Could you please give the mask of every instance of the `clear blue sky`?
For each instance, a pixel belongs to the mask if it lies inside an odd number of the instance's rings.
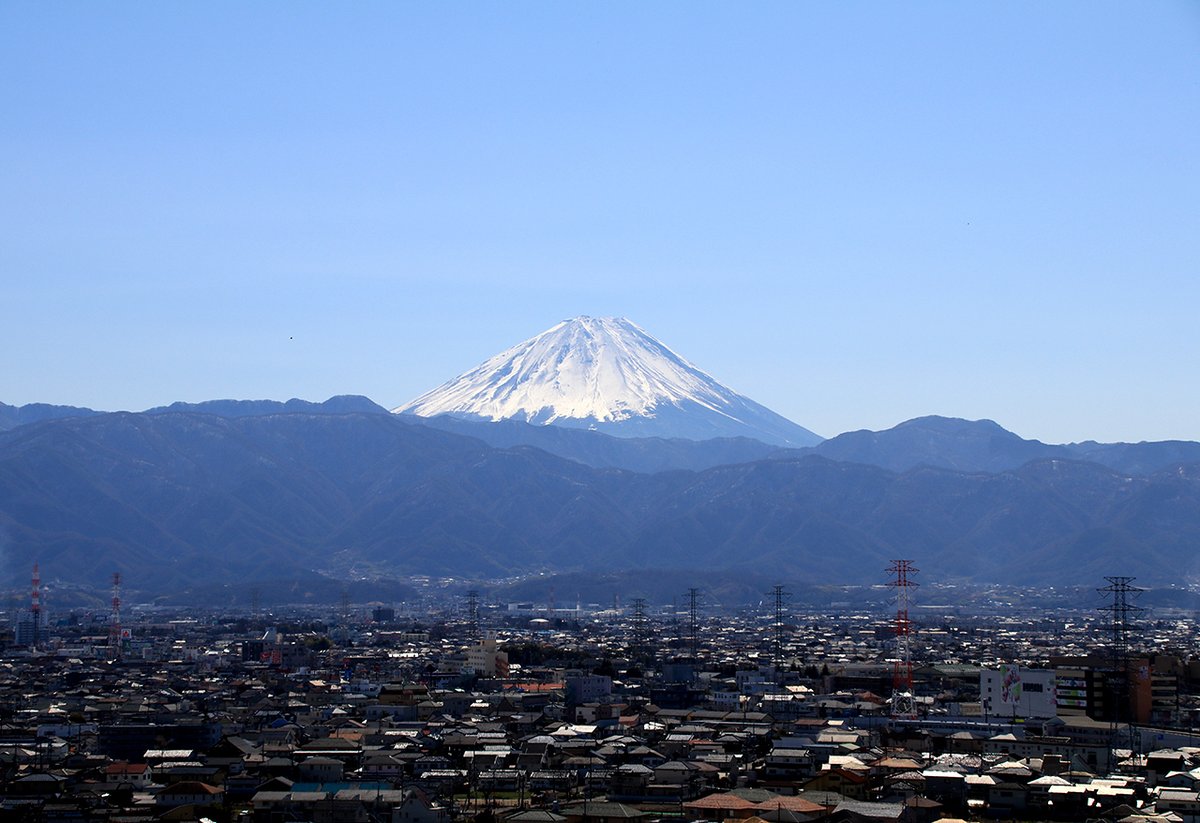
[[[682,3],[53,3],[0,2],[0,400],[136,409],[183,399],[365,396],[395,406],[564,318],[580,314],[627,316],[727,384],[821,434],[889,426],[922,413],[993,419],[1025,436],[1047,440],[1200,438],[1200,2]]]

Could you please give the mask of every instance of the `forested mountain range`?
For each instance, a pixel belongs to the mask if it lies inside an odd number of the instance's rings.
[[[376,412],[318,413],[269,409],[234,417],[192,410],[57,417],[0,432],[0,545],[6,577],[22,581],[36,560],[46,577],[78,582],[103,580],[115,567],[139,589],[173,591],[203,582],[242,581],[313,572],[344,579],[434,574],[485,579],[526,573],[648,568],[751,570],[802,582],[872,583],[893,557],[911,558],[944,580],[1062,585],[1119,573],[1150,583],[1195,578],[1200,531],[1200,464],[1189,461],[1196,443],[1056,446],[1021,440],[995,425],[929,417],[880,433],[842,435],[805,451],[780,450],[754,442],[633,441],[643,471],[596,465],[598,452],[620,453],[596,432],[577,431],[530,446],[499,423],[463,424],[448,432],[417,418]],[[702,448],[730,462],[703,466]],[[698,467],[654,469],[672,465],[682,453]]]

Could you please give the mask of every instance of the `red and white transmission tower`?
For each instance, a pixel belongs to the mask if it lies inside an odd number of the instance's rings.
[[[122,634],[120,612],[121,601],[120,596],[120,572],[114,572],[112,576],[112,594],[109,636],[109,654],[112,659],[120,659]]]
[[[896,718],[916,719],[916,708],[913,693],[913,683],[910,641],[912,629],[909,613],[912,589],[919,585],[910,578],[919,571],[909,560],[895,560],[888,569],[893,578],[888,584],[896,589],[897,608],[894,629],[897,639],[896,655],[891,702],[891,715]]]
[[[40,646],[42,638],[42,612],[39,565],[35,563],[32,573],[31,588],[31,616],[32,632],[30,640],[30,647],[35,649]]]

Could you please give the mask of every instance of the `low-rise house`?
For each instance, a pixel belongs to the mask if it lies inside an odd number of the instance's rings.
[[[577,803],[562,809],[561,813],[567,818],[567,823],[625,823],[631,820],[638,820],[647,816],[645,812],[631,806],[616,802],[606,801],[590,801],[583,803]]]
[[[345,763],[337,758],[321,756],[311,756],[298,763],[297,770],[300,780],[315,783],[330,783],[343,780],[345,772]]]
[[[828,819],[836,823],[905,823],[908,819],[905,806],[901,803],[887,803],[851,800],[845,800],[833,810]]]
[[[224,790],[219,787],[196,781],[182,781],[164,789],[155,795],[155,804],[164,807],[174,807],[186,805],[205,806],[221,805],[224,800]]]
[[[865,801],[869,799],[870,793],[870,780],[867,775],[842,768],[833,768],[821,772],[811,780],[804,784],[804,790],[835,792],[849,799]]]
[[[448,810],[443,806],[433,804],[426,795],[414,789],[404,790],[402,800],[393,810],[390,823],[449,823],[450,817]],[[550,823],[548,820],[542,823]]]
[[[1029,792],[1025,785],[1013,782],[998,782],[988,788],[986,796],[987,806],[989,814],[1001,816],[1016,816],[1024,813],[1029,805]]]
[[[948,769],[925,769],[921,773],[925,780],[925,795],[941,803],[946,807],[953,809],[965,809],[967,804],[967,787],[965,775],[960,772]]]
[[[1173,788],[1193,790],[1200,789],[1200,769],[1195,769],[1188,771],[1172,771],[1167,773],[1157,781],[1157,785],[1161,788]]]
[[[1200,819],[1200,794],[1195,791],[1179,789],[1161,789],[1156,800],[1155,808],[1158,813],[1171,812],[1179,815],[1185,823],[1194,823]]]
[[[546,791],[565,792],[570,790],[576,782],[576,774],[568,769],[540,769],[529,772],[527,780],[527,787],[531,792]]]
[[[811,800],[795,796],[778,796],[756,803],[754,807],[754,815],[769,821],[787,821],[793,823],[818,819],[825,816],[831,809]]]
[[[697,799],[691,800],[683,804],[683,809],[686,814],[694,818],[712,821],[722,821],[732,819],[746,819],[756,813],[756,803],[732,793],[713,793]]]
[[[1050,791],[1053,787],[1072,785],[1070,781],[1057,775],[1044,775],[1026,782],[1028,797],[1027,801],[1030,808],[1035,809],[1046,809],[1050,804]]]
[[[135,789],[144,789],[152,784],[152,773],[148,764],[140,763],[117,762],[105,766],[104,773],[106,782],[116,784],[128,783]]]
[[[652,769],[639,763],[632,763],[621,766],[614,770],[610,782],[609,793],[613,798],[629,799],[642,798],[648,796],[648,786],[653,779],[654,773]]]
[[[812,777],[816,774],[817,768],[816,759],[811,749],[805,748],[788,748],[774,747],[764,761],[763,776],[766,780],[773,781],[777,780],[784,781],[804,780]]]

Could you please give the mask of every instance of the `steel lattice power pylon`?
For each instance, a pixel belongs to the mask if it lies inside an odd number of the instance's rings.
[[[784,666],[784,654],[786,615],[786,601],[792,597],[784,585],[775,585],[772,592],[774,604],[774,611],[772,629],[772,651],[773,663],[777,671],[781,671]]]
[[[469,590],[466,595],[467,631],[469,639],[474,640],[478,640],[480,636],[480,600],[478,591],[474,590]]]
[[[29,645],[32,650],[40,648],[42,641],[42,630],[43,622],[41,596],[41,582],[39,564],[35,563],[33,567],[31,582],[32,586],[31,603],[31,636]]]
[[[1130,602],[1144,590],[1131,584],[1135,578],[1123,576],[1106,576],[1109,585],[1099,588],[1097,592],[1111,596],[1109,604],[1099,609],[1110,616],[1111,637],[1109,682],[1113,705],[1110,717],[1110,762],[1116,763],[1111,751],[1120,747],[1136,754],[1138,746],[1131,720],[1130,679],[1132,675],[1130,663],[1130,634],[1134,627],[1134,620],[1144,609]]]
[[[693,661],[698,660],[699,652],[699,606],[701,595],[699,588],[689,588],[687,593],[688,597],[689,633],[690,656]]]
[[[641,597],[635,597],[632,601],[633,609],[629,644],[631,657],[636,660],[644,659],[648,653],[648,624],[646,612],[646,599]]]
[[[912,626],[909,616],[912,589],[919,585],[911,579],[919,570],[908,560],[895,560],[888,569],[893,578],[888,584],[896,589],[896,599],[897,607],[894,630],[897,640],[891,704],[891,714],[894,718],[911,719],[916,718],[916,707],[913,692],[911,645]]]
[[[115,571],[112,575],[112,591],[109,636],[109,653],[113,660],[119,660],[122,655],[122,631],[120,610],[121,606],[120,588],[121,582],[121,574]]]

